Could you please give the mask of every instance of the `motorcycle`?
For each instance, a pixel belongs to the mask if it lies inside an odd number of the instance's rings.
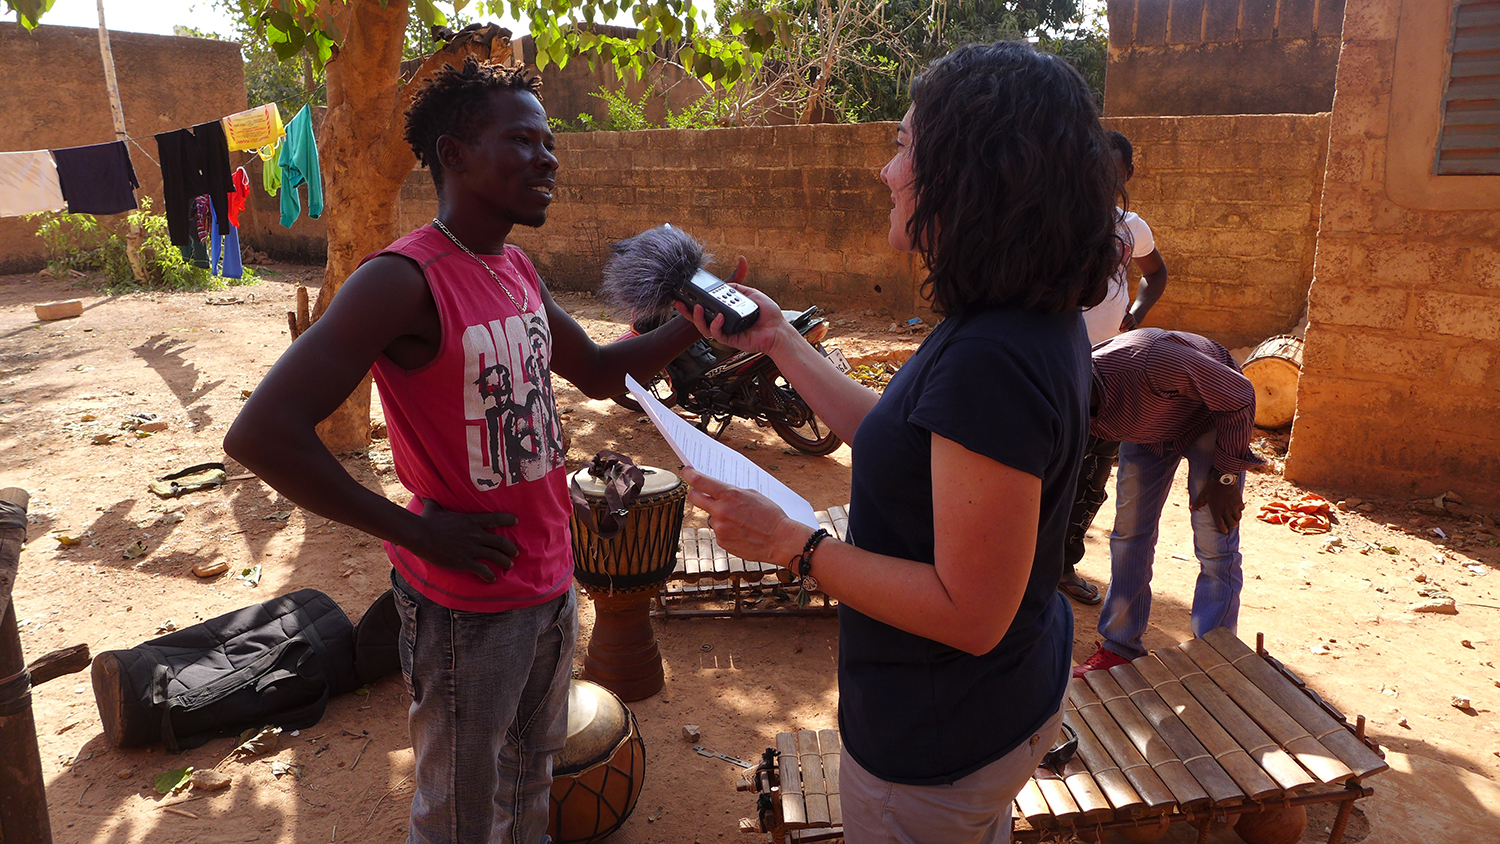
[[[666,369],[641,384],[667,407],[677,407],[697,417],[696,427],[719,439],[735,417],[752,420],[759,426],[768,426],[797,451],[813,455],[826,455],[837,449],[842,441],[816,415],[781,374],[772,360],[762,353],[741,351],[703,337],[669,363]],[[820,344],[829,331],[827,322],[818,317],[819,309],[815,306],[802,312],[782,311],[788,320],[818,351],[828,354]],[[668,318],[636,320],[622,339],[643,334],[661,325]],[[642,407],[627,393],[612,397],[616,403],[640,413]]]

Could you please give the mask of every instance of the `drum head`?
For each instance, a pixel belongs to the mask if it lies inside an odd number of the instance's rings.
[[[644,482],[639,495],[649,496],[671,491],[682,483],[676,474],[663,469],[646,466],[640,466],[644,475]],[[599,481],[588,474],[588,467],[584,467],[573,474],[571,478],[579,484],[586,497],[597,499],[604,499],[604,485]]]
[[[554,775],[559,776],[578,772],[607,760],[629,731],[628,711],[618,697],[600,685],[586,680],[574,679],[570,684],[567,735],[565,749],[554,758]]]

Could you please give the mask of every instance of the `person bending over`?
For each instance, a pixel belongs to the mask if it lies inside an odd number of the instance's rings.
[[[838,372],[786,323],[774,301],[746,287],[763,314],[753,329],[726,337],[694,310],[697,326],[720,342],[767,353],[816,413],[852,445],[852,491],[848,545],[789,519],[768,499],[686,470],[692,504],[705,510],[721,544],[733,554],[792,567],[839,602],[839,719],[843,740],[841,792],[845,836],[848,842],[1005,842],[1011,837],[1011,803],[1058,732],[1071,648],[1072,614],[1058,587],[1067,518],[1087,429],[1088,347],[1080,307],[1097,303],[1118,260],[1112,161],[1087,85],[1064,61],[1020,43],[966,46],[933,63],[911,85],[912,104],[897,130],[895,155],[880,173],[892,196],[888,242],[897,250],[920,254],[930,271],[924,290],[943,319],[879,396]]]
[[[1197,638],[1221,626],[1236,630],[1242,579],[1242,558],[1239,547],[1245,469],[1263,462],[1249,448],[1254,428],[1255,391],[1225,347],[1198,335],[1144,328],[1121,335],[1094,348],[1090,433],[1103,441],[1120,441],[1115,525],[1110,537],[1111,577],[1097,628],[1104,641],[1087,661],[1073,669],[1073,676],[1123,663],[1145,654],[1141,640],[1151,612],[1151,576],[1160,517],[1179,464],[1186,458],[1194,549],[1200,565],[1191,611],[1191,632]]]
[[[436,219],[367,259],[348,279],[325,314],[294,342],[266,376],[225,437],[225,450],[298,505],[383,539],[401,621],[400,662],[412,701],[408,719],[416,761],[408,840],[411,844],[542,841],[549,820],[550,757],[564,745],[567,697],[577,625],[564,463],[550,374],[556,372],[596,399],[621,392],[626,372],[642,377],[657,371],[701,334],[682,318],[646,335],[599,348],[555,302],[522,251],[505,243],[514,226],[541,227],[552,199],[558,162],[536,79],[471,59],[426,81],[407,112],[405,135],[420,162],[430,168],[440,201]],[[320,442],[314,429],[357,385],[371,371],[380,392],[398,478],[413,495],[404,508],[358,484]]]

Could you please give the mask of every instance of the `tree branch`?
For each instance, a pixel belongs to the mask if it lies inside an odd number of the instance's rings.
[[[491,22],[475,29],[458,33],[453,39],[425,59],[403,88],[397,104],[396,117],[404,115],[417,91],[424,82],[445,67],[461,65],[467,57],[472,56],[482,61],[508,61],[513,54],[512,32]]]

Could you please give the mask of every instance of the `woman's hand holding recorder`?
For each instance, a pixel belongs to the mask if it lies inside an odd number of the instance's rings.
[[[785,318],[776,302],[758,290],[739,283],[748,273],[748,262],[741,255],[735,272],[728,281],[731,286],[758,306],[759,316],[753,324],[739,333],[727,334],[723,332],[725,316],[707,314],[701,305],[689,306],[679,301],[673,304],[678,312],[692,322],[704,336],[742,351],[759,352],[775,357],[778,345],[786,340],[788,334],[794,339],[805,342]]]

